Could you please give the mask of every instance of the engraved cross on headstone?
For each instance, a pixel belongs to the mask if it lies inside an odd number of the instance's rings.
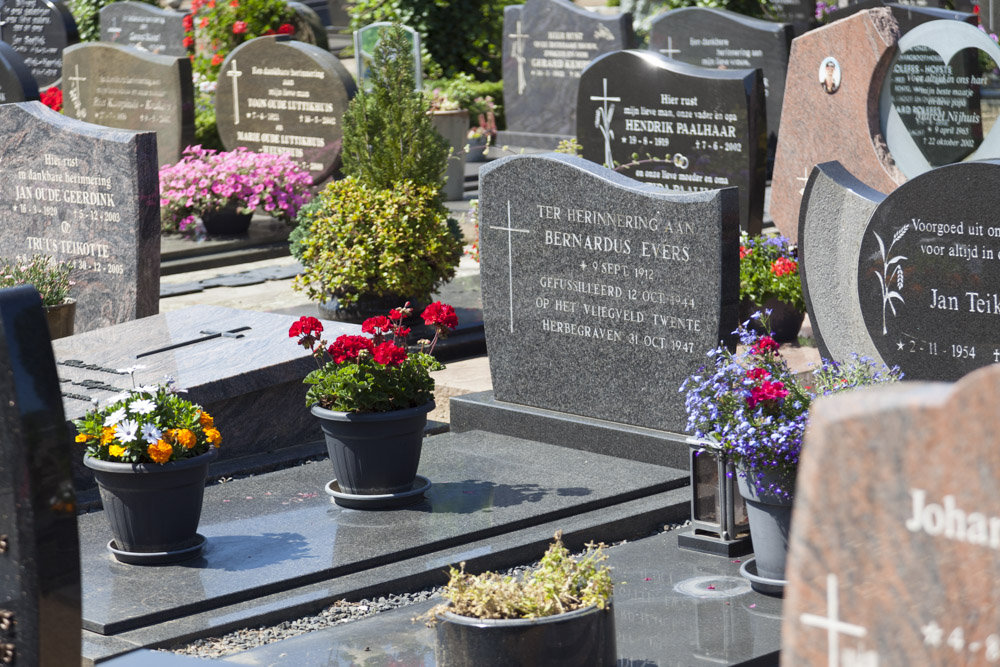
[[[88,78],[79,76],[79,65],[74,65],[74,76],[66,77],[71,83],[71,98],[77,108],[77,115],[80,120],[87,118],[87,111],[83,104],[82,94],[80,88],[80,83],[85,82]]]
[[[526,60],[524,56],[524,45],[523,40],[528,38],[530,35],[522,33],[522,24],[519,19],[516,23],[516,31],[512,34],[508,34],[508,37],[514,39],[512,46],[512,55],[516,61],[518,66],[517,72],[518,78],[517,91],[519,95],[523,93],[527,83],[524,72],[524,65]]]
[[[113,17],[112,25],[108,28],[108,32],[112,34],[113,36],[111,41],[116,41],[119,36],[122,29],[118,24],[118,16]]]
[[[234,125],[238,125],[240,121],[240,116],[238,102],[238,79],[243,73],[237,69],[237,63],[235,59],[231,61],[231,67],[226,73],[232,80],[233,91],[234,119]]]
[[[508,264],[510,316],[510,332],[514,331],[513,287],[512,266],[512,233],[530,233],[530,230],[525,229],[513,228],[511,217],[511,204],[508,200],[507,205],[508,224],[506,227],[498,226],[490,226],[490,228],[508,232],[507,236],[508,244]]]
[[[659,49],[659,52],[667,55],[667,56],[672,58],[674,53],[679,53],[682,51],[679,49],[674,49],[672,45],[672,37],[668,36],[668,47],[665,49]]]
[[[833,574],[827,574],[827,616],[822,616],[805,613],[801,614],[799,620],[804,625],[827,630],[828,642],[828,661],[829,667],[842,667],[839,639],[841,634],[859,639],[863,638],[868,634],[866,628],[840,621],[839,612],[838,577]],[[852,658],[851,663],[860,662]],[[860,657],[854,653],[855,658]]]
[[[230,330],[221,332],[217,331],[203,330],[198,333],[204,334],[201,337],[184,341],[150,351],[140,353],[136,355],[136,359],[142,358],[163,352],[219,338],[241,338],[245,335],[239,332],[251,330],[251,326],[243,326]]]

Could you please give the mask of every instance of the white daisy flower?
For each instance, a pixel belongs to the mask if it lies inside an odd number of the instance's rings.
[[[119,440],[123,443],[133,442],[136,438],[137,432],[140,424],[135,420],[130,419],[126,419],[120,423],[120,429],[116,435]]]
[[[108,415],[104,423],[104,427],[117,426],[126,417],[126,411],[124,407],[122,407]]]
[[[142,426],[142,438],[149,444],[155,444],[162,436],[162,431],[153,424],[152,423],[148,423]]]
[[[139,399],[132,402],[129,406],[129,411],[133,413],[142,415],[151,413],[155,410],[156,405],[152,400],[146,399]]]

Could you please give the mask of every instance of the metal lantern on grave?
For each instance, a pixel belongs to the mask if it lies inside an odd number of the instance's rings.
[[[678,536],[678,545],[683,548],[729,557],[743,555],[752,552],[746,507],[737,487],[733,462],[717,442],[698,438],[688,438],[689,450],[690,483],[692,492],[690,528]]]

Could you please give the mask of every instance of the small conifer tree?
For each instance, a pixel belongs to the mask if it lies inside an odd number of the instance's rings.
[[[375,49],[371,78],[371,92],[359,91],[350,103],[344,117],[343,152],[343,172],[376,189],[388,189],[407,179],[419,186],[432,186],[439,192],[443,184],[450,149],[446,141],[434,128],[428,114],[429,106],[422,93],[415,90],[414,69],[411,44],[400,26],[394,25],[383,33]]]

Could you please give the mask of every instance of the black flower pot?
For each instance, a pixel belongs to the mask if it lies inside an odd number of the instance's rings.
[[[136,464],[111,462],[85,457],[84,464],[94,471],[106,516],[109,522],[116,550],[134,554],[152,553],[177,554],[179,559],[197,556],[189,550],[203,539],[197,533],[203,501],[205,482],[209,465],[218,455],[217,449],[213,448],[193,458],[159,464],[151,463]]]
[[[313,406],[310,412],[320,419],[330,457],[340,490],[347,494],[360,495],[392,494],[409,491],[413,487],[420,458],[427,415],[436,406],[432,400],[422,406],[389,412],[359,413],[339,412]]]
[[[228,207],[217,211],[205,212],[201,217],[207,234],[214,235],[224,235],[229,236],[246,234],[252,221],[253,212],[245,213],[239,213],[235,207],[231,208]]]
[[[447,611],[439,612],[436,617],[436,658],[438,667],[507,667],[513,665],[544,665],[548,667],[613,667],[617,661],[613,607],[610,603],[602,610],[594,606],[574,611],[536,619],[514,619],[486,620],[460,616]]]
[[[764,335],[770,334],[779,343],[797,342],[798,334],[805,317],[805,313],[796,309],[792,305],[774,298],[768,299],[763,306],[759,306],[752,299],[745,298],[741,300],[739,315],[741,323],[750,320],[750,328]],[[770,331],[765,331],[759,320],[751,320],[751,315],[759,310],[762,312],[770,308],[772,312],[769,319]]]
[[[359,324],[372,317],[387,315],[392,309],[401,307],[409,301],[413,313],[402,322],[407,326],[413,326],[422,322],[419,316],[422,308],[417,302],[416,298],[408,298],[393,294],[379,296],[368,294],[360,294],[354,304],[345,307],[335,296],[326,302],[318,304],[319,315],[321,319]]]

